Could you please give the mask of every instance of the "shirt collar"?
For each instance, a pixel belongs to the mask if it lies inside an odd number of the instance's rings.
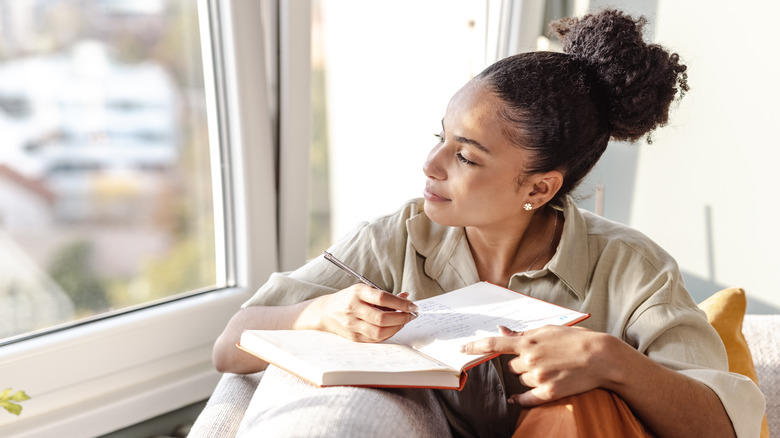
[[[407,220],[406,225],[410,241],[416,252],[425,258],[424,268],[425,274],[436,281],[445,291],[454,290],[478,282],[479,278],[463,228],[443,226],[432,221],[422,212],[423,208],[421,204],[419,214],[413,216]]]
[[[420,200],[420,213],[409,218],[406,223],[410,241],[418,253],[425,258],[425,273],[439,283],[444,290],[452,290],[478,282],[479,278],[463,228],[442,226],[430,220],[422,211],[422,200]],[[563,203],[563,214],[565,219],[561,238],[554,256],[542,270],[515,274],[536,278],[551,273],[555,275],[581,300],[585,298],[590,275],[588,256],[588,226],[583,214],[570,197],[566,196]]]
[[[591,274],[589,258],[588,241],[589,232],[587,222],[583,213],[568,195],[563,201],[563,214],[565,219],[561,238],[555,253],[551,260],[545,267],[562,281],[579,299],[584,300],[587,293],[587,287]]]

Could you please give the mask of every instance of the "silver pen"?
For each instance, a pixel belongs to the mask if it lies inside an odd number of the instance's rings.
[[[357,279],[361,282],[373,288],[381,290],[381,288],[345,264],[330,253],[326,251],[323,251],[324,258],[332,263],[344,271],[348,273]],[[417,312],[408,312],[416,317],[418,316]]]

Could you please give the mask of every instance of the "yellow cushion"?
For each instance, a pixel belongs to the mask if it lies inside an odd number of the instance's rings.
[[[718,333],[725,346],[728,358],[730,372],[738,373],[749,377],[758,385],[757,375],[748,345],[742,332],[743,319],[746,311],[746,299],[744,289],[734,287],[721,290],[699,304],[699,306],[707,315],[708,320]],[[760,438],[769,438],[768,422],[764,415]]]

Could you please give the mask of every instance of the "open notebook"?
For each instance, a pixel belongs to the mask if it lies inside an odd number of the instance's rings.
[[[318,386],[348,385],[354,386],[401,387],[420,387],[461,389],[466,381],[466,370],[490,359],[496,355],[467,355],[459,351],[462,344],[490,336],[500,336],[497,326],[502,325],[516,331],[528,330],[546,325],[572,325],[586,319],[589,315],[533,298],[487,282],[481,282],[448,293],[415,302],[419,307],[419,317],[410,322],[393,337],[381,343],[357,343],[328,332],[285,330],[247,330],[241,336],[239,347]]]

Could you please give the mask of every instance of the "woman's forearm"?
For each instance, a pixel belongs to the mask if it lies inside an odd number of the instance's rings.
[[[312,301],[307,301],[289,306],[254,306],[241,309],[232,317],[216,341],[213,349],[212,358],[215,368],[220,372],[227,372],[241,374],[254,373],[265,369],[268,364],[260,359],[236,347],[244,330],[251,329],[289,329],[306,328],[300,326],[301,315]]]
[[[682,374],[669,369],[655,362],[618,339],[613,337],[609,359],[613,365],[603,386],[619,395],[630,407],[637,417],[659,437],[688,437],[692,436],[729,437],[735,436],[732,424],[718,396],[707,386]]]
[[[348,339],[361,342],[380,342],[392,336],[414,317],[415,305],[402,294],[398,296],[359,283],[338,292],[320,296],[311,300],[287,306],[255,306],[242,309],[233,316],[217,340],[213,350],[213,363],[218,371],[245,374],[259,371],[266,368],[266,363],[240,350],[236,346],[244,330],[251,329],[280,330],[284,329],[303,330],[322,330],[337,334]]]

